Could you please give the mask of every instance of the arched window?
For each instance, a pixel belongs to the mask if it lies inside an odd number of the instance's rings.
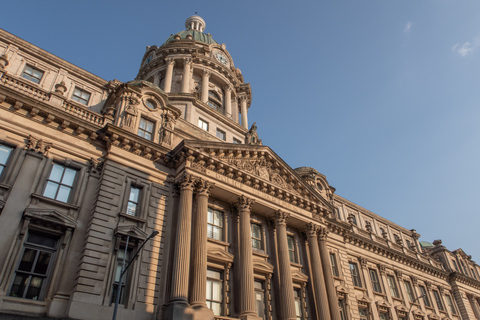
[[[223,114],[224,114],[224,110],[222,104],[222,100],[219,94],[214,91],[210,90],[208,93],[208,99],[207,104],[214,109],[219,112]]]

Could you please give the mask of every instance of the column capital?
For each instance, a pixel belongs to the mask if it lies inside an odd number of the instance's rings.
[[[226,85],[222,88],[225,90],[226,93],[227,91],[230,92],[232,91],[232,87],[230,85]]]
[[[274,217],[276,225],[286,225],[288,218],[290,217],[290,213],[287,213],[283,211],[279,210],[277,210],[274,215]]]
[[[251,206],[255,203],[255,200],[253,199],[247,198],[246,196],[242,195],[240,196],[239,196],[237,200],[234,204],[234,205],[239,212],[242,211],[249,211],[251,210]]]
[[[366,269],[367,268],[368,260],[365,258],[360,258],[360,261],[361,267]]]
[[[175,61],[174,58],[170,57],[166,57],[168,58],[165,58],[165,62],[166,64],[175,65]]]
[[[323,241],[327,239],[329,231],[326,229],[328,228],[320,227],[318,233],[319,240],[323,240]]]
[[[381,264],[378,264],[379,273],[382,275],[385,275],[386,271],[386,269],[385,265]]]
[[[396,275],[399,280],[400,281],[403,276],[403,272],[401,270],[398,269],[394,270],[394,271]]]
[[[247,96],[243,94],[242,94],[238,96],[238,98],[241,102],[245,101],[246,103],[247,97]]]
[[[197,180],[194,176],[185,172],[177,179],[176,183],[180,186],[181,191],[182,190],[187,190],[185,189],[193,190]]]
[[[429,281],[424,281],[425,285],[427,289],[427,290],[431,290],[432,283]]]
[[[410,276],[411,279],[414,286],[416,286],[418,283],[418,278],[415,276]]]
[[[311,222],[309,222],[309,224],[308,222],[304,228],[304,231],[307,236],[308,239],[313,238],[315,237],[316,239],[318,230],[320,228],[319,226]]]
[[[207,196],[208,197],[212,189],[214,188],[215,184],[206,180],[199,178],[196,182],[196,189],[197,195]]]
[[[206,77],[210,77],[211,73],[211,71],[204,69],[202,71],[202,75]]]
[[[184,57],[183,60],[185,64],[191,64],[192,62],[192,58],[190,57]]]

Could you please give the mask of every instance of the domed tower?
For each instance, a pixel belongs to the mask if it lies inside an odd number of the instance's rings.
[[[179,109],[182,113],[181,118],[194,125],[184,129],[190,136],[184,138],[191,139],[221,140],[232,143],[243,143],[248,127],[248,119],[247,115],[251,100],[251,92],[250,85],[244,81],[240,70],[235,67],[232,59],[224,44],[218,44],[209,33],[204,33],[206,22],[200,17],[195,15],[188,18],[185,23],[186,30],[173,34],[159,47],[155,46],[147,47],[136,80],[145,80],[151,82],[167,94],[170,104]]]

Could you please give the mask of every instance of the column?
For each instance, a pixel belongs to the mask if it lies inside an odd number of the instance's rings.
[[[192,268],[192,289],[190,297],[190,303],[192,307],[207,308],[206,301],[207,262],[207,230],[208,208],[208,199],[210,192],[214,185],[208,181],[201,179],[199,179],[197,186],[197,208],[196,213],[193,218],[193,230],[192,253],[191,270]]]
[[[238,211],[240,223],[239,227],[239,258],[237,261],[239,268],[240,284],[239,288],[240,302],[240,319],[257,319],[255,304],[254,285],[253,260],[252,255],[250,220],[250,211],[254,201],[242,195],[237,199],[236,206]]]
[[[330,259],[329,254],[326,243],[328,232],[325,228],[321,228],[319,232],[319,244],[320,254],[322,262],[325,279],[325,283],[327,291],[328,299],[330,307],[331,319],[334,320],[341,320],[340,315],[340,311],[338,305],[338,299],[334,282]]]
[[[182,89],[182,93],[189,93],[189,88],[191,75],[191,71],[192,59],[190,58],[184,58],[184,67],[183,74]]]
[[[173,74],[173,70],[175,63],[174,59],[172,58],[166,58],[165,61],[167,65],[165,77],[164,87],[164,91],[168,94],[171,90]]]
[[[289,255],[287,235],[286,224],[290,214],[284,212],[279,210],[275,214],[276,232],[278,248],[279,271],[280,279],[280,300],[282,315],[282,319],[296,320],[295,303],[293,284],[291,273],[290,260]]]
[[[225,109],[225,116],[226,116],[231,119],[232,118],[232,114],[231,97],[231,90],[230,86],[225,86],[224,91],[225,91],[225,95],[224,99],[225,101],[224,105]]]
[[[158,87],[159,87],[160,81],[160,76],[157,72],[155,75],[154,73],[154,80],[153,78],[154,82],[152,83]]]
[[[245,95],[241,95],[243,96],[240,96],[241,110],[241,123],[244,128],[248,129],[248,125],[247,108],[247,98]]]
[[[189,277],[191,234],[191,219],[193,191],[195,180],[193,176],[185,173],[180,182],[180,198],[177,218],[177,222],[174,253],[171,297],[170,301],[173,302],[187,303],[189,278]]]
[[[312,223],[308,223],[305,229],[307,235],[307,239],[309,243],[309,247],[311,263],[312,283],[313,281],[315,298],[317,310],[317,316],[319,320],[331,320],[330,311],[327,298],[327,291],[326,293],[324,274],[320,256],[318,243],[317,234],[319,228],[320,227]]]
[[[211,72],[207,71],[208,70],[203,70],[202,75],[202,82],[201,101],[207,104],[208,100],[209,83],[209,79]]]
[[[238,101],[236,97],[234,97],[232,105],[232,120],[236,122],[237,123],[239,123],[238,115],[239,113],[238,105]]]
[[[480,313],[477,302],[476,303],[475,296],[471,294],[467,294],[467,296],[471,304],[473,311],[475,315],[476,319],[480,319]]]

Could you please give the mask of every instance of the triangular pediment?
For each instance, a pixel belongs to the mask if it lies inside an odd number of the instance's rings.
[[[207,253],[209,259],[211,260],[218,261],[224,263],[232,263],[234,260],[234,256],[224,250],[223,250],[216,248],[208,248]]]
[[[269,273],[273,273],[274,269],[274,266],[264,260],[254,258],[253,261],[253,267],[255,271],[260,273],[264,273],[268,274]]]
[[[184,160],[193,169],[203,172],[210,170],[258,190],[266,194],[300,207],[315,214],[327,215],[333,212],[332,204],[318,192],[272,150],[268,146],[256,145],[235,144],[218,142],[197,141],[185,140],[171,152],[171,159],[178,164]]]
[[[120,226],[115,229],[115,235],[120,235],[133,237],[137,239],[143,240],[147,239],[148,235],[147,233],[146,233],[141,229],[135,226]]]
[[[76,224],[77,224],[76,220],[72,218],[65,214],[55,210],[49,209],[44,209],[26,208],[23,217],[27,217],[34,221],[52,224],[59,225],[68,228],[75,228]]]
[[[297,270],[294,273],[293,271],[291,275],[294,280],[294,281],[301,282],[307,282],[308,280],[308,276],[301,272]]]
[[[467,255],[463,250],[463,249],[460,248],[452,252],[466,259],[471,259],[471,256]]]

